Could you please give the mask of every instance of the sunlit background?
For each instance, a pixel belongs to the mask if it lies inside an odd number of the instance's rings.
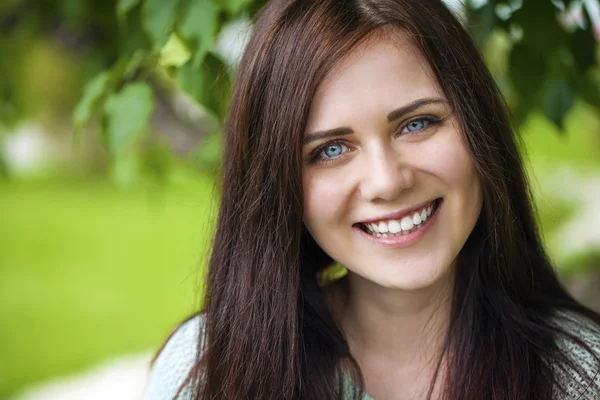
[[[216,211],[219,115],[193,96],[181,81],[174,80],[172,74],[194,57],[193,44],[171,34],[150,69],[139,67],[152,58],[143,58],[119,86],[146,81],[151,89],[152,108],[137,104],[131,110],[121,109],[120,124],[136,124],[137,113],[148,112],[149,118],[130,140],[136,144],[114,152],[107,113],[95,110],[75,140],[72,112],[84,94],[84,86],[101,71],[119,62],[125,52],[118,44],[124,30],[130,33],[136,28],[135,15],[160,0],[115,1],[67,0],[49,2],[2,0],[0,4],[0,399],[38,400],[77,399],[140,399],[151,355],[178,322],[199,308],[200,287]],[[550,104],[541,108],[533,106],[522,117],[521,134],[545,243],[565,283],[578,299],[600,311],[600,155],[600,114],[589,100],[595,93],[540,91],[536,104]],[[230,0],[228,14],[223,14],[210,47],[233,71],[250,29],[246,7],[252,1]],[[514,37],[523,33],[513,24],[504,31],[490,28],[482,49],[510,104],[525,104],[518,91],[507,89],[507,59]],[[598,82],[597,40],[600,36],[600,8],[596,0],[579,2],[586,7],[561,8],[558,0],[550,14],[566,28],[587,21],[587,32],[597,51],[588,56],[594,66],[586,73]],[[507,20],[506,12],[517,12],[523,2],[493,2],[496,21]],[[487,0],[468,3],[476,11],[486,11]],[[460,2],[454,1],[450,5],[464,17],[465,13]],[[206,14],[196,15],[201,30]]]

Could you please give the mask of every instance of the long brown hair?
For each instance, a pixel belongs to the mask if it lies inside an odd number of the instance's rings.
[[[570,310],[600,323],[600,316],[577,303],[560,284],[543,249],[534,220],[526,178],[503,100],[481,57],[462,25],[440,0],[275,0],[268,2],[257,19],[252,36],[238,69],[224,134],[222,196],[205,291],[205,331],[199,341],[199,357],[191,375],[196,399],[301,399],[308,400],[341,399],[349,395],[345,377],[352,378],[355,398],[361,398],[362,376],[340,328],[334,322],[317,281],[317,274],[333,262],[310,237],[303,224],[302,165],[302,141],[311,101],[320,82],[335,64],[372,33],[385,29],[405,31],[430,66],[439,85],[453,107],[467,147],[481,179],[484,201],[480,218],[459,256],[450,327],[444,349],[449,364],[444,399],[549,399],[560,383],[553,365],[566,365],[584,374],[556,342],[560,334],[593,351],[553,320],[554,310]]]

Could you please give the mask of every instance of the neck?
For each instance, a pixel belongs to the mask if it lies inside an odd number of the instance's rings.
[[[350,272],[349,271],[347,296],[339,321],[346,335],[353,354],[360,359],[374,357],[399,367],[419,365],[425,367],[438,361],[449,325],[451,308],[452,280],[450,276],[437,282],[429,287],[409,291],[383,287]]]

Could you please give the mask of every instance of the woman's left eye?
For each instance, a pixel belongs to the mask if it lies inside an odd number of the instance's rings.
[[[412,133],[417,132],[427,127],[432,122],[430,119],[426,118],[421,118],[419,119],[415,119],[406,124],[402,130],[401,133]]]

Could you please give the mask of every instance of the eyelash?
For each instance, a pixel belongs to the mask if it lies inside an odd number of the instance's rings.
[[[447,118],[442,119],[431,116],[424,116],[411,119],[402,124],[395,136],[406,135],[418,135],[432,126],[437,125],[445,121]],[[335,139],[324,143],[320,146],[314,149],[310,154],[309,162],[311,163],[327,164],[336,161],[346,153],[334,158],[321,158],[321,154],[328,146],[343,145],[349,147],[344,140]],[[402,131],[410,124],[417,121],[423,121],[426,125],[421,129],[417,131],[402,133]]]

